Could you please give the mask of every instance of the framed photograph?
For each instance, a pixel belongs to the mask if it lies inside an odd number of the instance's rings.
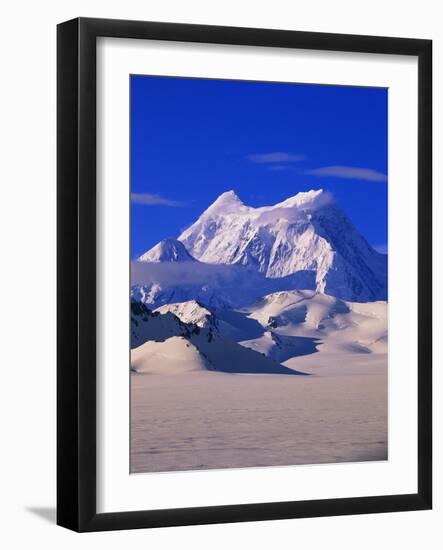
[[[430,40],[80,18],[58,25],[58,524],[79,532],[428,509],[432,506],[431,277],[431,166],[432,45]]]

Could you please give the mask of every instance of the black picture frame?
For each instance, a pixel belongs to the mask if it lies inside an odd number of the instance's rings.
[[[57,524],[79,532],[296,518],[430,509],[432,505],[432,213],[431,205],[432,195],[432,44],[431,40],[332,34],[150,22],[80,18],[58,24],[57,165],[58,196],[57,205],[58,255],[57,394]],[[256,46],[351,52],[410,55],[418,58],[418,292],[418,490],[416,494],[234,505],[111,513],[96,513],[96,251],[96,41],[97,37],[108,37]]]

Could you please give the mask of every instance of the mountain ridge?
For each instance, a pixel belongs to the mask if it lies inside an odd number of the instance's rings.
[[[159,243],[143,254],[137,259],[140,261],[160,263],[161,262],[174,262],[197,261],[189,253],[188,251],[181,241],[172,238],[168,238],[160,241]]]

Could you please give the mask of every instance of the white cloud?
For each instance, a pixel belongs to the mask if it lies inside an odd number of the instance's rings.
[[[305,155],[300,154],[296,154],[284,152],[270,152],[272,153],[257,154],[253,154],[248,156],[248,158],[251,162],[264,164],[267,163],[285,163],[298,162],[306,159]]]
[[[329,166],[306,170],[305,174],[323,177],[333,177],[378,182],[387,182],[387,175],[374,169],[335,165],[333,166]]]
[[[146,205],[160,205],[174,207],[179,207],[184,206],[184,203],[177,201],[165,198],[157,194],[143,193],[131,193],[131,202],[135,204]]]
[[[251,286],[251,281],[260,282],[263,284],[268,284],[263,274],[247,272],[243,266],[219,264],[210,264],[196,261],[184,262],[161,262],[157,263],[151,262],[131,261],[131,284],[139,284],[144,285],[156,283],[165,286],[171,285],[180,287],[193,284],[204,285],[208,285],[216,287],[238,286],[246,281],[247,286]]]

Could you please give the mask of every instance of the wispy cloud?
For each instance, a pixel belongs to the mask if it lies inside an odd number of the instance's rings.
[[[288,165],[282,164],[273,164],[266,167],[271,171],[287,171],[291,169],[292,167]]]
[[[263,164],[270,164],[287,163],[298,162],[306,159],[305,155],[300,154],[296,154],[284,152],[269,152],[271,153],[256,154],[252,154],[247,157],[251,162]]]
[[[169,199],[163,197],[158,194],[142,193],[131,193],[131,202],[135,204],[146,205],[160,205],[172,207],[180,207],[185,206],[185,203]]]
[[[329,166],[306,170],[306,174],[315,176],[326,177],[331,177],[351,179],[378,182],[383,182],[387,181],[387,175],[374,169],[366,168],[362,168],[346,166],[335,165],[333,166]]]
[[[380,244],[378,245],[373,245],[373,248],[378,252],[384,254],[388,254],[388,244]]]

